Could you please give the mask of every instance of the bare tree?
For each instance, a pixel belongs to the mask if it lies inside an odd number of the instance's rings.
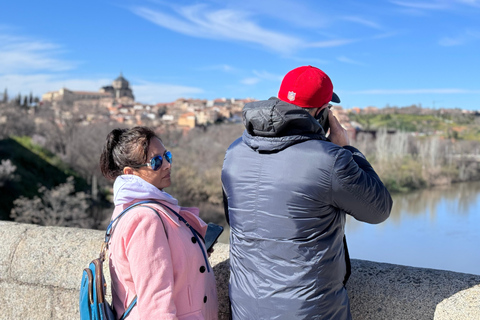
[[[51,189],[42,186],[38,189],[40,197],[36,196],[32,199],[27,198],[22,196],[14,201],[14,207],[11,212],[11,216],[16,222],[37,224],[44,226],[61,226],[72,227],[91,228],[95,225],[93,219],[88,215],[89,203],[89,196],[83,192],[79,192],[75,193],[74,181],[73,177],[69,177],[66,182]]]
[[[2,160],[0,166],[0,187],[2,187],[6,181],[14,179],[15,176],[14,173],[16,169],[16,166],[12,164],[11,160],[7,159],[6,160]]]

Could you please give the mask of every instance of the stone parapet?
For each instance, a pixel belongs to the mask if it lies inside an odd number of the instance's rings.
[[[2,239],[0,246],[0,319],[79,319],[78,296],[82,271],[99,253],[104,234],[100,231],[71,228],[45,227],[7,222],[0,222],[0,232]],[[446,271],[410,267],[359,260],[352,260],[352,275],[347,286],[351,302],[353,319],[480,319],[480,276]],[[220,309],[220,319],[229,319],[228,294],[228,245],[217,244],[210,260],[216,274]],[[108,270],[105,270],[108,284]]]

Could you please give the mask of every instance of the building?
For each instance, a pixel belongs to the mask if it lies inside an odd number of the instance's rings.
[[[113,81],[111,85],[102,87],[98,92],[92,91],[75,91],[64,88],[57,91],[48,92],[42,95],[42,101],[47,103],[62,102],[69,104],[75,104],[79,102],[88,103],[93,103],[104,106],[114,104],[112,103],[133,104],[134,100],[134,96],[127,80],[121,75]]]
[[[134,100],[134,96],[132,91],[129,85],[129,83],[123,76],[121,72],[119,76],[113,82],[111,86],[105,86],[100,89],[100,92],[109,93],[116,99],[125,98],[123,97],[130,98],[133,102]]]

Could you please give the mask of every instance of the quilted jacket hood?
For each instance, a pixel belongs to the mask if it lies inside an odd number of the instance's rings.
[[[304,109],[275,98],[270,98],[269,100],[257,101],[246,104],[243,110],[243,121],[246,129],[242,138],[245,143],[252,149],[262,152],[273,152],[282,150],[294,144],[313,139],[320,140],[326,140],[324,131],[320,124]]]

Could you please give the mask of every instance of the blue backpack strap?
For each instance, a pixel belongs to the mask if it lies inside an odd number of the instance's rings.
[[[124,313],[120,318],[120,320],[124,320],[129,314],[130,312],[136,304],[137,300],[137,296],[136,295],[130,304],[127,308]]]
[[[115,219],[111,221],[107,228],[105,236],[105,243],[109,244],[108,243],[114,231],[116,226],[121,218],[122,218],[124,214],[133,208],[142,204],[148,203],[152,203],[152,201],[148,200],[144,200],[131,205],[122,211]],[[163,224],[163,219],[162,222]]]
[[[147,206],[142,206],[142,204],[147,203],[152,203],[149,201],[141,201],[130,206],[122,211],[115,219],[111,221],[106,231],[105,240],[104,246],[108,247],[108,243],[112,236],[116,226],[117,226],[121,218],[127,212],[131,209],[138,206],[146,207],[154,211],[155,213],[160,219],[164,228],[168,240],[168,235],[163,221],[157,211],[151,207]],[[136,295],[130,304],[120,318],[120,320],[124,320],[129,314],[137,302],[137,297]]]

